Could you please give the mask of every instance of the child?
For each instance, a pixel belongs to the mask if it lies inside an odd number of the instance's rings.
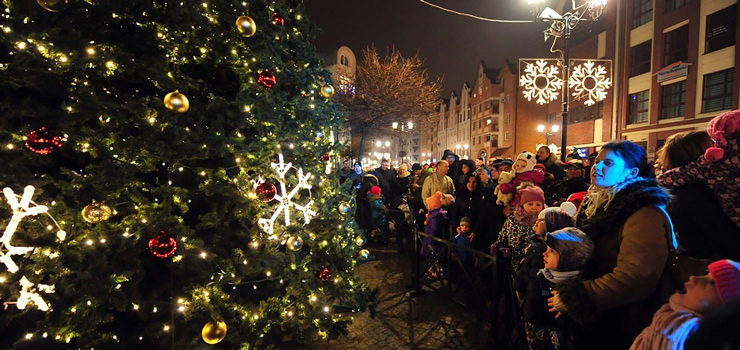
[[[532,313],[525,321],[525,331],[530,349],[566,349],[574,347],[573,340],[575,323],[565,316],[555,317],[555,314],[548,312],[547,300],[555,288],[555,284],[565,282],[581,275],[583,266],[587,263],[593,254],[595,247],[594,242],[582,231],[574,227],[567,227],[551,233],[546,233],[546,241],[547,249],[543,255],[544,267],[538,272],[536,281],[533,287],[528,288],[525,302],[532,303],[530,309]]]
[[[668,303],[664,304],[654,315],[651,325],[645,328],[635,340],[630,349],[683,349],[686,341],[696,330],[704,315],[719,308],[733,298],[740,296],[740,264],[730,260],[722,260],[711,263],[708,267],[709,273],[702,276],[691,276],[689,281],[685,283],[685,291],[678,291],[670,297]]]
[[[525,255],[525,249],[529,243],[529,239],[534,233],[533,226],[536,222],[539,213],[543,210],[545,201],[544,193],[538,186],[530,186],[519,191],[521,199],[520,204],[516,206],[513,213],[508,216],[499,234],[497,241],[491,247],[493,253],[496,249],[501,249],[505,256],[507,251],[511,254],[511,264],[515,274],[520,270],[521,262]],[[507,248],[505,251],[501,248]]]
[[[538,272],[544,268],[543,255],[547,249],[545,242],[546,234],[568,227],[573,226],[573,216],[577,212],[574,204],[565,201],[560,207],[547,208],[541,211],[533,228],[535,234],[531,237],[530,244],[525,253],[525,257],[520,270],[515,277],[512,285],[522,306],[522,314],[524,321],[528,323],[530,327],[525,327],[526,337],[530,349],[538,349],[540,343],[532,330],[531,324],[542,324],[544,320],[541,310],[541,301],[542,295],[538,280]]]
[[[460,223],[457,229],[457,235],[453,238],[453,242],[461,246],[472,248],[472,238],[470,237],[471,227],[471,222],[469,217],[465,216],[466,217],[461,218]],[[463,266],[467,267],[471,267],[473,264],[473,254],[465,249],[458,249],[458,257]]]
[[[381,188],[378,186],[373,186],[366,195],[370,209],[370,217],[373,229],[370,236],[378,240],[383,245],[387,244],[385,235],[388,230],[388,223],[386,215],[387,209],[384,203],[384,197],[381,193]]]
[[[447,215],[448,211],[445,208],[450,206],[454,201],[453,197],[447,194],[443,194],[438,191],[427,199],[427,207],[429,210],[425,224],[425,232],[427,236],[424,237],[420,254],[425,257],[430,263],[430,268],[427,274],[433,278],[437,278],[442,271],[438,253],[439,247],[439,243],[433,240],[431,237],[443,239],[448,239],[448,229],[449,223]]]
[[[514,163],[512,171],[508,173],[502,173],[499,177],[499,184],[496,190],[498,197],[497,204],[507,205],[510,201],[512,206],[519,205],[520,197],[516,190],[524,183],[528,183],[531,185],[539,186],[544,180],[544,173],[539,169],[535,169],[536,161],[536,155],[529,152],[522,152],[517,158],[516,162]]]

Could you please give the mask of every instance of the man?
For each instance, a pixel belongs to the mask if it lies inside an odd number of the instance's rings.
[[[381,165],[373,172],[379,180],[379,185],[381,188],[387,202],[390,203],[393,199],[398,194],[393,192],[393,189],[396,188],[396,179],[397,175],[395,170],[389,168],[389,161],[384,158],[381,161]],[[386,187],[384,187],[384,183]]]
[[[549,188],[546,194],[546,203],[550,206],[558,206],[568,198],[571,194],[584,191],[587,191],[589,186],[584,177],[584,167],[581,161],[574,160],[566,164],[566,170],[567,178],[556,182]]]
[[[356,189],[359,188],[362,180],[363,175],[365,174],[362,169],[362,165],[360,161],[356,161],[353,166],[354,170],[353,172],[349,174],[348,179],[348,180],[352,182],[353,185]]]
[[[448,194],[452,195],[455,191],[455,186],[451,177],[447,176],[449,169],[449,163],[445,160],[439,160],[437,164],[435,172],[428,176],[423,185],[422,190],[422,200],[426,207],[428,198],[438,191],[444,194]]]
[[[453,183],[457,189],[461,187],[465,185],[460,183],[459,179],[462,174],[461,166],[459,160],[461,158],[450,150],[445,150],[443,154],[443,159],[446,160],[449,165],[449,176],[453,179]]]
[[[566,178],[566,174],[561,162],[557,158],[554,154],[552,154],[548,146],[540,146],[537,152],[537,158],[538,162],[542,164],[546,167],[546,171],[550,173],[554,176],[555,180],[558,181]]]

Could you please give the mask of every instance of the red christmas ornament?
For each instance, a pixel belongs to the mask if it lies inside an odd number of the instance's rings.
[[[61,148],[62,146],[62,139],[58,136],[50,132],[44,127],[30,132],[27,136],[25,146],[36,154],[47,155]]]
[[[329,161],[331,158],[331,157],[330,153],[327,153],[321,157],[320,160],[323,162]]]
[[[261,200],[265,202],[268,202],[274,199],[275,196],[277,191],[275,185],[270,183],[264,182],[266,183],[259,184],[256,189],[258,195]]]
[[[330,270],[326,267],[321,267],[317,275],[318,278],[323,281],[327,281],[331,278],[331,274]]]
[[[264,70],[264,71],[259,74],[258,81],[259,85],[268,89],[273,88],[276,84],[276,78],[274,74],[267,69]]]
[[[272,14],[273,18],[273,24],[281,26],[284,26],[285,22],[285,21],[284,17],[276,12]]]
[[[177,243],[175,239],[163,231],[154,238],[149,241],[149,248],[152,254],[155,256],[163,259],[172,256],[175,252],[177,248]]]

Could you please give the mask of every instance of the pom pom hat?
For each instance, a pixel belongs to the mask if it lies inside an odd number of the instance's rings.
[[[536,163],[537,163],[535,154],[528,152],[524,151],[526,152],[522,152],[517,158],[517,161],[522,160],[526,162],[526,167],[516,172],[520,173],[533,170]]]
[[[550,207],[543,210],[539,213],[538,218],[543,220],[546,228],[546,232],[553,232],[573,225],[573,217],[577,210],[574,204],[569,202],[564,202],[558,207]]]
[[[715,282],[715,286],[720,300],[723,304],[736,297],[740,296],[740,264],[730,260],[720,260],[709,264],[708,269],[712,276]]]
[[[740,110],[734,110],[721,114],[710,121],[707,127],[707,131],[711,138],[717,143],[717,147],[711,147],[706,150],[705,154],[705,158],[710,161],[715,162],[721,160],[724,156],[724,149],[728,145],[727,136],[738,134],[740,134]]]
[[[370,201],[375,201],[373,200],[383,199],[382,193],[380,187],[376,186],[373,186],[367,194],[369,202]]]
[[[443,194],[439,191],[427,198],[427,206],[428,210],[432,210],[437,209],[442,207],[443,198]]]

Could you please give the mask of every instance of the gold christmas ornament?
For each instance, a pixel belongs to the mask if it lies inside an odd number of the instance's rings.
[[[238,30],[242,35],[246,37],[250,37],[256,33],[256,25],[254,21],[251,17],[247,16],[239,16],[236,21],[236,25]]]
[[[89,204],[83,208],[82,212],[82,216],[84,220],[90,223],[97,223],[108,220],[110,217],[112,212],[109,206],[102,203],[98,203],[94,199],[91,204]]]
[[[364,259],[368,259],[370,257],[370,253],[369,250],[365,249],[363,249],[359,251],[359,255]]]
[[[209,322],[205,324],[202,330],[202,339],[208,344],[217,344],[225,338],[227,331],[227,326],[225,322],[219,321],[217,322]]]
[[[334,89],[332,85],[328,84],[326,84],[320,89],[320,93],[323,97],[327,98],[331,97],[334,93]]]
[[[297,251],[301,249],[303,245],[303,241],[301,237],[299,236],[292,236],[290,237],[289,237],[286,244],[287,244],[288,249],[292,250],[293,251]]]
[[[68,1],[66,0],[37,0],[37,3],[42,7],[48,11],[53,12],[59,12],[65,9],[67,5]]]
[[[364,236],[362,235],[358,235],[355,239],[355,241],[356,245],[361,247],[362,246],[366,243],[366,240]]]
[[[167,94],[163,100],[164,106],[168,109],[177,113],[184,113],[188,111],[189,107],[189,102],[186,96],[176,91]]]

